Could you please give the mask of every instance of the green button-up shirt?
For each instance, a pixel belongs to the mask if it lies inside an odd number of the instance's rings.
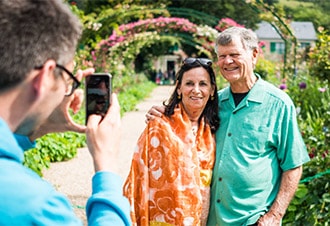
[[[292,101],[286,93],[258,77],[258,80],[245,98],[235,107],[233,96],[229,87],[218,92],[219,100],[220,127],[216,134],[216,162],[214,167],[211,191],[211,205],[208,222],[209,226],[240,225],[247,225],[255,223],[259,217],[269,210],[278,192],[282,172],[301,165],[310,160],[307,151],[297,124],[295,107]]]

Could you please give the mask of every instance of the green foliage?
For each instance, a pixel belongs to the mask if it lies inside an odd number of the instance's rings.
[[[283,220],[283,225],[286,226],[296,225],[307,226],[325,226],[329,225],[330,219],[329,211],[330,202],[329,183],[330,177],[328,173],[321,178],[313,180],[305,184],[300,184],[295,195],[288,208],[285,216]]]
[[[23,165],[31,169],[37,173],[41,176],[42,176],[42,170],[46,168],[49,168],[50,164],[50,159],[48,155],[47,154],[47,150],[40,150],[36,148],[34,148],[24,153],[24,160]]]
[[[150,81],[146,78],[144,74],[138,74],[135,79],[130,79],[125,82],[121,81],[121,85],[119,87],[117,82],[116,88],[117,87],[119,102],[121,107],[121,111],[122,113],[134,110],[139,101],[147,97],[156,86],[156,84]],[[133,78],[131,77],[125,76],[127,77],[125,78]]]
[[[50,162],[65,161],[75,157],[77,148],[81,147],[85,145],[85,139],[83,135],[71,132],[66,133],[48,134],[37,140],[37,144],[35,148],[26,152],[25,151],[25,156],[24,165],[29,167],[40,175],[42,175],[42,170],[49,167]]]
[[[330,8],[330,1],[324,0],[303,0],[297,1],[291,0],[289,1],[285,0],[281,0],[280,5],[284,6],[284,7],[286,14],[286,18],[290,18],[295,21],[312,21],[315,27],[317,27],[321,26],[327,29],[328,30],[330,30],[330,18],[328,12]]]
[[[326,34],[326,31],[322,29],[319,29],[318,41],[317,42],[316,47],[312,49],[309,55],[310,59],[309,67],[310,73],[314,76],[326,81],[330,84],[330,35]]]
[[[156,85],[152,82],[148,81],[146,83],[135,86],[132,86],[126,89],[125,88],[125,93],[119,93],[119,100],[122,112],[133,111],[141,98],[144,97],[148,96],[149,94]]]
[[[199,12],[202,12],[209,15],[219,18],[219,20],[223,18],[231,18],[237,22],[244,25],[249,28],[253,29],[256,28],[256,25],[260,20],[257,13],[244,1],[240,0],[225,0],[209,1],[187,0],[182,0],[180,1],[170,1],[169,7],[184,8],[193,9]],[[197,23],[205,23],[205,20],[197,18],[195,16],[191,16],[195,14],[188,15],[177,15],[187,18],[191,21]]]
[[[36,147],[24,153],[25,156],[24,161],[24,165],[30,168],[40,175],[42,175],[42,170],[50,166],[50,162],[63,161],[73,158],[76,154],[78,148],[85,146],[85,135],[77,133],[71,132],[67,132],[65,133],[55,133],[46,135],[41,138],[37,139],[36,143]],[[73,116],[73,119],[81,124],[84,123],[84,112],[80,111],[79,113]]]
[[[264,79],[268,80],[268,78],[271,78],[275,76],[276,72],[276,67],[275,63],[272,62],[262,57],[260,59],[259,57],[255,70],[256,74],[257,73]]]
[[[330,91],[327,83],[318,79],[311,75],[305,70],[300,70],[297,77],[288,78],[283,81],[286,85],[287,89],[285,90],[290,96],[294,102],[297,108],[298,123],[311,160],[303,166],[303,173],[302,180],[295,195],[289,207],[283,220],[283,225],[312,225],[327,225],[330,220],[329,203],[330,205],[330,155],[329,151],[330,141],[330,107],[329,103],[330,97]]]

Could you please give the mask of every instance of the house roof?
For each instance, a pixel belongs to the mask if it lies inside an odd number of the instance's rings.
[[[317,37],[316,32],[314,26],[312,22],[291,22],[290,25],[292,29],[293,34],[296,36],[297,40],[308,40],[313,41],[317,40]],[[257,35],[260,40],[267,39],[281,39],[280,35],[278,34],[276,30],[270,23],[264,21],[258,24],[258,29],[256,30],[255,31]]]

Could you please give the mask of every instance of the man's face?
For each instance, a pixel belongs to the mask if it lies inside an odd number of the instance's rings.
[[[253,75],[253,68],[256,62],[257,58],[257,51],[246,50],[243,45],[239,38],[234,38],[232,42],[225,46],[218,46],[217,52],[218,54],[218,66],[220,67],[220,71],[224,78],[230,83],[234,83],[244,81],[249,77]]]
[[[55,109],[63,100],[67,91],[67,88],[71,81],[69,77],[64,71],[60,71],[61,75],[57,75],[53,74],[46,77],[48,86],[45,90],[46,90],[43,95],[35,106],[31,108],[23,122],[19,125],[15,132],[22,135],[30,136],[34,130],[38,129],[41,124],[46,120]],[[65,66],[69,71],[73,71],[73,62]]]

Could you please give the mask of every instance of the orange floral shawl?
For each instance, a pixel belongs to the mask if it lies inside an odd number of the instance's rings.
[[[214,136],[211,132],[210,127],[201,120],[196,137],[193,133],[191,123],[181,104],[176,108],[174,113],[170,118],[163,116],[150,121],[138,140],[137,148],[134,153],[129,175],[124,185],[123,191],[125,196],[129,199],[131,206],[131,216],[133,225],[200,225],[206,224],[209,206],[209,195],[210,185],[215,156],[215,141]]]

